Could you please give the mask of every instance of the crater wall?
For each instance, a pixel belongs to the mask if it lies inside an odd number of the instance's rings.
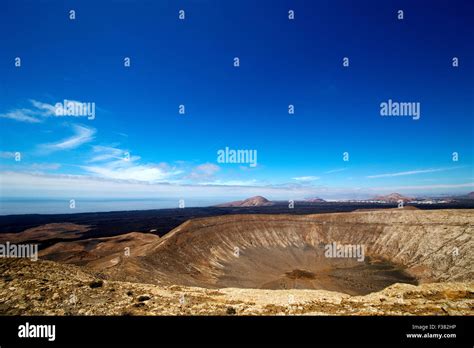
[[[143,256],[123,261],[119,266],[109,270],[110,275],[124,280],[154,283],[165,283],[214,288],[231,287],[254,288],[308,288],[341,291],[340,287],[330,280],[340,280],[349,290],[344,292],[351,293],[351,288],[362,289],[362,294],[374,291],[396,282],[414,283],[468,281],[473,280],[472,263],[472,242],[474,214],[469,210],[414,210],[395,209],[391,210],[307,215],[243,215],[223,216],[191,220],[181,225],[157,242],[152,244]],[[348,245],[364,245],[365,260],[362,264],[354,259],[328,259],[324,254],[324,246],[333,243]],[[364,284],[365,280],[382,278],[387,278],[372,287]]]

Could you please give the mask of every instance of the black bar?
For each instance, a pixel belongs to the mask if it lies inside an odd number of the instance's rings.
[[[145,344],[174,345],[179,344],[192,345],[205,344],[231,345],[254,344],[260,345],[271,344],[281,344],[289,346],[310,344],[314,346],[315,343],[329,345],[346,344],[374,344],[431,346],[440,345],[472,347],[473,337],[473,317],[359,317],[231,317],[55,317],[10,317],[2,316],[0,320],[0,344],[2,348],[18,345],[62,345],[67,344],[92,345],[123,344],[136,346]],[[18,327],[26,323],[39,325],[55,324],[55,341],[49,342],[47,338],[18,338]],[[407,338],[407,334],[455,334],[456,338]],[[414,329],[412,325],[417,325],[418,329]],[[425,326],[425,331],[419,328]]]

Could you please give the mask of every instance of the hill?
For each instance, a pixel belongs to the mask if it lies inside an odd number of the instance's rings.
[[[273,205],[273,203],[265,198],[266,197],[258,196],[253,196],[255,197],[251,197],[244,200],[230,202],[217,205],[217,207],[252,207],[265,206],[269,206]]]

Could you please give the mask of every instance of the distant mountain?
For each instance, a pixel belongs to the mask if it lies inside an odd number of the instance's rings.
[[[264,206],[268,206],[273,205],[273,203],[265,198],[261,196],[255,196],[244,200],[225,203],[217,205],[217,207],[247,207]]]
[[[311,198],[307,198],[303,201],[308,202],[314,203],[321,202],[327,202],[323,199],[318,197],[313,197]]]
[[[404,196],[398,193],[392,193],[388,195],[382,195],[376,196],[370,200],[381,201],[382,201],[394,203],[398,203],[399,201],[408,202],[413,200],[413,198]]]
[[[468,193],[463,195],[451,196],[447,197],[447,199],[456,200],[474,200],[474,192],[470,192]]]

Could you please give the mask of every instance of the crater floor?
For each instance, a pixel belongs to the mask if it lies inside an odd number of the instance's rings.
[[[324,251],[322,247],[316,248],[308,247],[299,249],[295,247],[278,248],[250,248],[234,259],[223,264],[223,274],[218,276],[216,286],[220,288],[228,288],[287,289],[310,289],[335,291],[353,295],[362,295],[381,290],[395,283],[402,283],[417,284],[416,278],[411,276],[401,267],[386,261],[374,260],[367,258],[361,261],[354,259],[345,260],[328,258],[324,256]]]

